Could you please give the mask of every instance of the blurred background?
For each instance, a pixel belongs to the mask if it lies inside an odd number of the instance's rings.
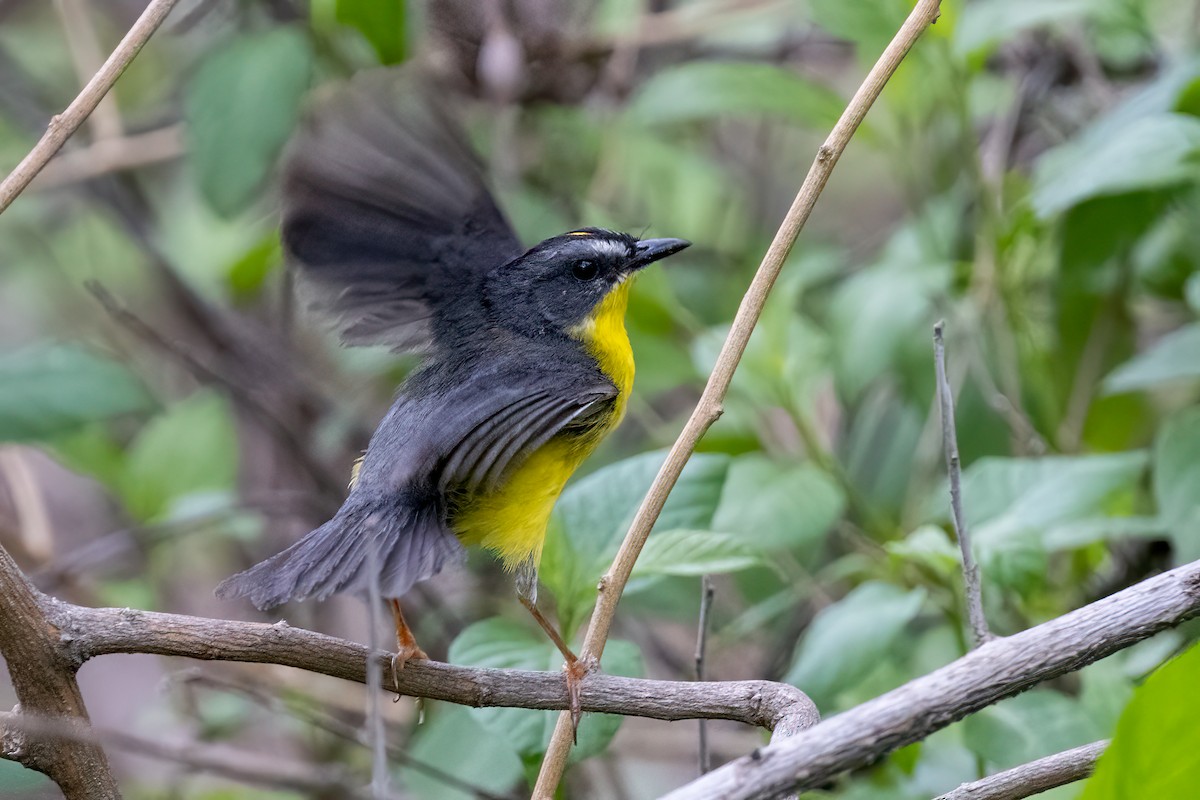
[[[902,0],[263,0],[184,0],[88,122],[0,222],[0,541],[43,590],[75,602],[289,623],[367,641],[366,609],[353,598],[288,606],[267,615],[211,595],[220,579],[278,550],[327,518],[342,500],[350,468],[413,360],[378,349],[345,350],[293,297],[277,240],[277,158],[311,91],[370,68],[419,58],[448,76],[500,201],[526,243],[586,224],[693,240],[694,247],[639,279],[628,318],[639,374],[627,421],[577,477],[559,505],[543,565],[543,594],[570,636],[579,634],[627,522],[700,391],[739,299],[825,134],[910,7]],[[939,20],[900,68],[842,159],[773,294],[725,405],[653,534],[619,612],[606,670],[665,679],[693,679],[702,574],[714,576],[705,677],[782,679],[805,689],[828,716],[948,662],[968,649],[934,393],[931,327],[944,317],[966,492],[992,629],[1011,634],[1200,554],[1200,323],[1200,4],[1192,0],[946,0]],[[344,771],[352,785],[366,784],[371,756],[357,739],[366,699],[362,687],[282,668],[109,655],[86,665],[79,676],[95,724],[192,749]],[[1137,681],[1196,634],[1184,627],[989,709],[813,795],[868,800],[926,798],[986,773],[1106,736]],[[145,6],[144,0],[0,0],[0,167],[10,170],[90,76]],[[396,792],[418,799],[526,796],[556,714],[426,704],[423,725],[410,701],[386,703]],[[431,580],[406,599],[409,620],[430,656],[462,664],[557,669],[562,662],[515,601],[510,580],[486,554],[473,554],[468,569]],[[640,800],[697,775],[697,725],[587,716],[564,796]],[[338,797],[337,790],[295,792],[110,748],[128,798]],[[766,733],[731,723],[710,723],[715,764],[761,744]],[[58,797],[42,776],[0,760],[0,797]],[[0,677],[0,708],[16,702]]]

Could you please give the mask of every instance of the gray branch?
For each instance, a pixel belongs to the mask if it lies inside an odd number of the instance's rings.
[[[957,441],[952,390],[947,378],[943,334],[945,321],[938,321],[933,330],[937,394],[942,424],[943,442],[948,471],[953,523],[961,552],[966,606],[975,646],[979,646],[994,637],[987,624],[983,608],[980,570],[974,559],[969,534],[962,503],[961,480],[961,467]]]
[[[775,741],[704,776],[667,795],[668,800],[741,800],[776,796],[793,789],[814,789],[848,770],[864,767],[894,750],[920,740],[959,719],[1046,680],[1076,670],[1200,614],[1200,560],[1155,577],[1082,608],[1012,636],[994,639],[946,666],[791,737]]]
[[[1096,762],[1108,745],[1108,741],[1098,741],[1027,763],[974,782],[963,784],[950,792],[939,796],[936,800],[1020,800],[1066,784],[1085,779],[1093,773]]]
[[[570,707],[563,673],[465,667],[430,661],[412,661],[392,679],[389,652],[371,651],[363,645],[287,625],[231,621],[126,609],[78,607],[44,595],[40,600],[45,616],[60,633],[62,655],[78,665],[94,657],[115,653],[142,653],[210,660],[280,664],[364,684],[369,656],[381,666],[384,691],[478,707],[499,706],[561,711]],[[700,683],[637,679],[593,673],[584,680],[581,697],[583,711],[670,720],[727,719],[770,729],[779,737],[812,726],[820,719],[814,704],[803,692],[787,684],[761,680]]]

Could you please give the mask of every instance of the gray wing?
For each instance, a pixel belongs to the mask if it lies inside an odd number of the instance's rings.
[[[422,390],[400,398],[374,437],[360,473],[359,485],[365,491],[396,491],[420,484],[440,495],[453,491],[470,493],[491,490],[503,483],[510,471],[559,432],[584,425],[611,406],[618,393],[616,387],[598,372],[546,372],[508,362],[479,370],[460,383],[434,376]]]
[[[477,278],[524,251],[486,187],[482,167],[430,78],[412,68],[363,72],[316,103],[290,144],[285,159],[282,206],[282,237],[288,257],[312,306],[334,319],[346,344],[388,344],[398,349],[424,349],[431,344],[439,315],[462,315],[464,304],[478,303]]]

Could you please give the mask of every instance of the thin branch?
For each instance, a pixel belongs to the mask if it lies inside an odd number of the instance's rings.
[[[62,725],[77,729],[87,729],[88,715],[76,679],[77,665],[60,653],[58,637],[46,618],[37,593],[5,550],[0,547],[0,655],[6,663],[22,714],[54,718]],[[14,730],[6,726],[0,733],[0,754],[46,775],[58,785],[67,800],[119,800],[120,794],[103,750],[93,743],[46,736],[36,731]]]
[[[54,0],[54,5],[81,85],[86,85],[88,81],[103,66],[103,52],[94,28],[89,18],[90,8],[89,0]],[[117,137],[122,134],[123,125],[114,95],[103,96],[91,116],[89,127],[94,141]]]
[[[741,800],[774,796],[787,791],[818,788],[845,771],[861,768],[968,715],[1044,681],[1079,669],[1200,614],[1200,560],[1157,576],[1077,610],[1012,636],[994,639],[944,667],[792,736],[782,739],[777,731],[774,742],[715,770],[667,796],[668,800]]]
[[[934,800],[1020,800],[1089,777],[1094,771],[1096,762],[1108,745],[1108,741],[1099,741],[1036,760],[970,783],[965,783],[953,790],[940,796]]]
[[[940,0],[920,0],[855,94],[820,149],[792,205],[775,236],[742,301],[701,398],[671,450],[635,516],[613,564],[600,581],[599,594],[581,653],[585,663],[598,663],[608,637],[618,603],[637,558],[672,489],[700,439],[721,414],[723,399],[769,294],[796,239],[810,215],[839,158],[879,93],[919,37],[939,14]],[[570,714],[560,714],[533,793],[534,800],[552,800],[565,769],[574,731]]]
[[[715,592],[710,575],[705,574],[701,578],[701,597],[699,615],[697,641],[695,656],[695,679],[699,682],[704,681],[705,663],[705,655],[709,625],[709,616]],[[710,756],[708,747],[707,726],[707,721],[702,719],[699,722],[699,770],[701,775],[707,773],[711,768]]]
[[[373,651],[362,645],[287,625],[243,622],[126,609],[81,607],[42,595],[38,601],[50,622],[60,633],[62,655],[78,665],[94,657],[117,653],[143,653],[209,660],[278,664],[365,684],[368,656],[381,665],[384,691],[478,707],[516,707],[545,710],[564,710],[570,707],[563,673],[463,667],[432,661],[412,661],[392,676],[390,652]],[[761,680],[699,683],[637,679],[596,674],[584,684],[581,699],[583,711],[645,717],[672,721],[703,718],[726,719],[773,730],[791,732],[812,726],[820,719],[815,706],[804,693],[790,685]]]
[[[967,611],[975,646],[979,646],[993,638],[993,634],[989,630],[983,608],[980,570],[973,556],[969,532],[963,509],[961,493],[961,467],[957,441],[952,390],[946,375],[945,349],[943,335],[945,322],[940,320],[934,326],[933,332],[937,393],[942,424],[943,443],[949,478],[952,518],[961,553]]]
[[[165,19],[178,0],[151,0],[150,4],[99,70],[65,111],[52,118],[44,135],[30,152],[0,185],[0,214],[13,202],[29,184],[97,106],[129,64]]]
[[[0,728],[6,736],[19,735],[36,735],[47,739],[84,745],[98,749],[102,746],[112,747],[140,755],[185,766],[193,770],[211,773],[241,783],[273,789],[290,790],[366,800],[375,800],[356,787],[356,781],[339,768],[322,768],[226,746],[216,746],[194,741],[172,743],[138,736],[114,729],[86,728],[70,724],[60,718],[35,716],[24,713],[0,712]]]

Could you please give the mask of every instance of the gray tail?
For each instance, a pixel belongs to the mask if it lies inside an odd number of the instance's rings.
[[[321,601],[335,593],[349,592],[367,595],[374,574],[378,575],[380,597],[400,597],[416,583],[437,574],[449,562],[462,562],[465,553],[456,536],[444,526],[434,505],[414,508],[406,504],[375,501],[360,504],[350,500],[327,522],[284,551],[222,582],[214,592],[221,598],[247,597],[260,610],[311,597]]]

